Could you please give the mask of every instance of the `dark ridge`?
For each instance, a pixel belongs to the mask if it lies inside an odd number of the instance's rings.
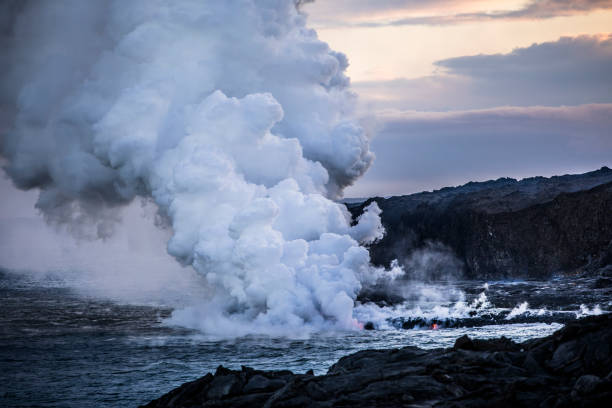
[[[505,178],[484,182],[471,182],[459,187],[448,187],[436,191],[386,198],[376,197],[359,204],[346,205],[355,218],[374,200],[382,210],[382,220],[387,235],[369,248],[373,263],[388,266],[394,258],[404,265],[417,250],[425,248],[432,243],[449,248],[463,265],[463,277],[479,279],[504,278],[522,278],[535,279],[546,278],[556,273],[585,273],[592,274],[612,263],[612,170],[603,166],[600,170],[578,175],[527,178],[520,181]]]

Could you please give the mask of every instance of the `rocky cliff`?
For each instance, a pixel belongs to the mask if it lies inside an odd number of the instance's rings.
[[[221,407],[485,407],[608,407],[612,397],[612,314],[576,320],[548,337],[517,344],[505,338],[493,340],[475,340],[464,336],[458,339],[453,348],[426,351],[415,347],[385,350],[366,350],[342,358],[330,368],[326,375],[294,374],[288,371],[260,371],[245,367],[238,371],[219,367],[215,373],[183,385],[145,406],[146,408]]]
[[[362,203],[346,204],[356,218],[371,201],[376,201],[382,210],[382,221],[387,235],[369,248],[374,264],[387,265],[394,259],[410,268],[416,254],[429,251],[437,252],[433,258],[440,262],[441,255],[452,256],[455,262],[435,265],[430,272],[435,273],[445,269],[460,268],[463,276],[469,278],[544,278],[559,272],[593,272],[612,263],[612,170],[604,166],[600,170],[578,175],[555,176],[550,178],[537,177],[520,180],[506,178],[480,183],[472,182],[462,186],[404,196],[369,199]]]

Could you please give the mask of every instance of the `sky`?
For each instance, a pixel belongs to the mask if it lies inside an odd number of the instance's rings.
[[[361,286],[401,274],[399,267],[388,271],[370,266],[366,244],[383,236],[379,207],[371,205],[353,226],[345,208],[333,200],[345,197],[391,196],[504,177],[547,176],[590,171],[612,163],[612,0],[326,0],[258,0],[154,2],[143,0],[102,2],[71,0],[40,2],[0,1],[0,165],[12,178],[0,177],[0,268],[33,272],[56,271],[88,294],[110,296],[129,301],[192,305],[175,316],[180,325],[233,336],[249,333],[296,333],[302,329],[359,327],[352,310]]]
[[[485,1],[481,0],[322,0],[302,3],[302,11],[308,15],[308,24],[332,49],[345,53],[349,64],[347,72],[358,101],[358,116],[371,137],[371,150],[376,156],[368,171],[345,191],[345,197],[359,197],[399,195],[503,177],[547,176],[590,171],[612,163],[612,0]],[[137,200],[116,215],[125,227],[103,243],[86,241],[76,244],[68,236],[75,233],[47,225],[36,207],[38,191],[18,191],[6,177],[0,177],[0,246],[3,266],[43,270],[51,258],[61,265],[76,252],[84,255],[73,262],[74,268],[80,268],[91,259],[87,254],[110,254],[101,260],[141,252],[140,259],[160,265],[160,270],[175,270],[152,256],[165,251],[166,232],[151,227],[152,210]],[[45,242],[35,246],[54,253],[29,256],[30,244],[37,241]],[[300,67],[302,72],[317,66],[318,62]],[[160,272],[158,281],[163,283],[168,277]],[[93,269],[109,269],[109,265],[99,264]],[[238,64],[226,68],[240,70],[245,66]],[[293,109],[296,116],[305,108]],[[143,269],[142,265],[134,265],[133,270]],[[141,239],[143,230],[149,239]],[[3,108],[0,117],[9,113]]]
[[[347,55],[349,62],[348,73],[359,99],[360,113],[372,132],[371,148],[377,156],[367,174],[346,190],[346,197],[398,195],[508,176],[517,178],[587,172],[612,163],[612,1],[600,0],[481,1],[445,0],[333,0],[306,3],[303,7],[320,38]]]

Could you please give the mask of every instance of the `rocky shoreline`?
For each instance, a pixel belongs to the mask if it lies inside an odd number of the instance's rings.
[[[521,343],[517,343],[505,338],[490,340],[469,339],[466,335],[457,339],[453,348],[425,350],[414,347],[385,350],[366,350],[341,358],[325,375],[295,374],[289,371],[262,371],[244,367],[240,370],[231,370],[220,366],[215,373],[185,384],[144,406],[148,408],[176,407],[440,407],[608,407],[612,398],[612,313],[573,321],[550,336]]]

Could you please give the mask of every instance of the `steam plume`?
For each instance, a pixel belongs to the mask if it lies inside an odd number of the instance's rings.
[[[343,189],[366,171],[373,159],[365,132],[352,117],[354,98],[344,71],[348,64],[345,55],[333,51],[309,29],[294,0],[163,1],[159,0],[91,2],[59,0],[3,2],[1,93],[1,146],[7,173],[20,189],[40,188],[37,206],[50,222],[95,225],[96,236],[111,235],[115,209],[139,196],[152,198],[173,229],[167,252],[204,275],[215,294],[201,308],[181,312],[174,317],[208,331],[223,330],[235,333],[333,325],[340,328],[354,327],[353,302],[362,284],[374,281],[381,272],[370,267],[368,250],[359,245],[380,238],[383,231],[375,203],[353,227],[346,208],[330,200],[341,196]]]

